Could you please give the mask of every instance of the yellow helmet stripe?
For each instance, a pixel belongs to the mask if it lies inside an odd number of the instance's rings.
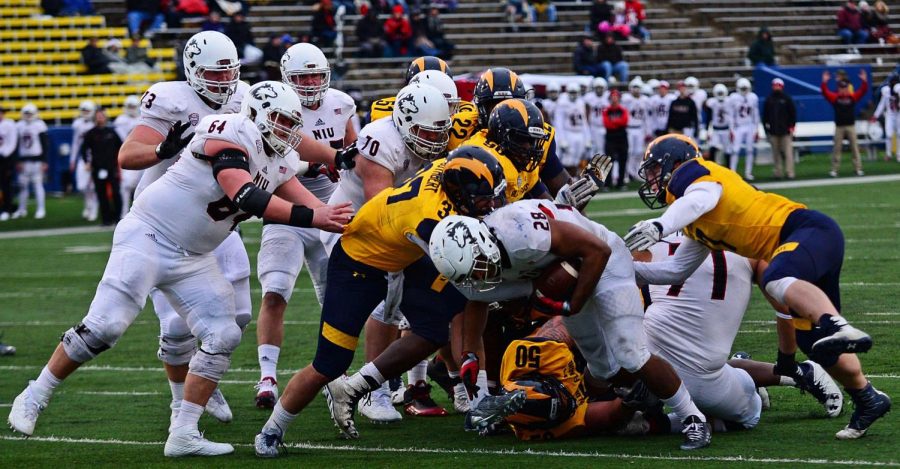
[[[517,111],[518,111],[522,118],[522,120],[527,126],[529,121],[528,116],[528,110],[525,106],[523,101],[516,99],[509,99],[500,103],[498,106],[503,106],[504,104]]]
[[[491,69],[489,69],[483,74],[482,78],[487,82],[488,86],[489,89],[493,91],[494,87],[494,78],[493,73]]]
[[[493,176],[487,166],[483,163],[475,159],[464,157],[460,157],[448,161],[444,169],[446,171],[450,169],[457,169],[466,168],[476,175],[489,181],[492,187],[495,183]]]

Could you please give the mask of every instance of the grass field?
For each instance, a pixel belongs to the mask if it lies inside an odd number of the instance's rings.
[[[877,423],[864,440],[837,442],[832,435],[846,424],[852,409],[848,397],[844,414],[831,421],[813,399],[792,388],[770,389],[772,409],[763,413],[759,426],[751,431],[714,435],[712,447],[692,454],[677,450],[680,435],[639,438],[601,437],[538,443],[520,443],[510,435],[486,438],[462,431],[462,415],[428,419],[407,417],[399,424],[379,427],[359,417],[360,441],[340,441],[320,397],[300,415],[285,437],[290,453],[275,462],[256,460],[250,444],[269,413],[255,408],[253,386],[258,378],[254,322],[249,326],[222,385],[236,418],[225,426],[204,415],[200,426],[211,440],[235,443],[237,453],[227,457],[171,462],[161,455],[168,422],[169,389],[156,355],[158,322],[148,307],[115,347],[84,367],[61,386],[40,419],[33,438],[25,440],[7,430],[0,431],[0,468],[49,466],[139,467],[175,464],[210,467],[281,464],[326,467],[433,467],[453,464],[474,467],[554,466],[577,467],[627,466],[744,467],[795,467],[803,465],[900,466],[900,415],[896,411]],[[50,200],[46,224],[23,219],[0,227],[0,331],[4,332],[3,341],[18,346],[17,356],[0,358],[0,413],[4,418],[15,395],[39,372],[64,329],[79,321],[86,311],[104,267],[112,237],[111,231],[42,236],[36,234],[16,235],[12,230],[76,225],[81,201],[74,198]],[[855,325],[872,334],[876,345],[861,361],[875,386],[900,400],[900,339],[896,331],[900,318],[900,179],[844,178],[832,187],[829,180],[807,182],[808,187],[772,189],[832,216],[841,224],[847,239],[843,281],[844,313]],[[287,312],[286,341],[280,358],[280,382],[285,384],[292,371],[307,364],[314,353],[319,311],[305,272]],[[772,311],[756,291],[734,347],[762,360],[774,360],[776,345]],[[590,216],[621,234],[635,221],[652,215],[632,192],[596,200],[587,208]],[[262,224],[248,223],[242,228],[254,271]],[[868,174],[897,172],[898,164],[877,163],[867,167]],[[800,169],[802,176],[822,175],[823,164]],[[254,308],[258,308],[260,292],[255,276],[252,280]],[[449,404],[441,393],[435,393],[440,403]],[[761,167],[758,176],[769,172]]]

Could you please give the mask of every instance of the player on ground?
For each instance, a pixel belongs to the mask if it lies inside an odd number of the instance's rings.
[[[719,164],[730,164],[732,147],[733,123],[733,114],[730,108],[730,102],[728,99],[728,89],[724,84],[718,83],[713,88],[713,97],[707,99],[705,106],[710,112],[708,139],[709,143],[709,155],[708,159]],[[722,153],[725,157],[719,158],[717,153]]]
[[[140,99],[136,96],[129,96],[124,100],[123,111],[114,121],[114,127],[120,139],[124,142],[130,133],[138,124],[140,120]],[[122,200],[122,210],[121,219],[130,211],[132,199],[143,172],[142,170],[137,170],[121,169],[120,176],[121,180],[120,185],[120,192]]]
[[[69,159],[69,172],[74,179],[73,184],[76,189],[83,194],[84,202],[82,217],[89,221],[96,221],[98,214],[98,200],[91,175],[91,171],[87,168],[86,164],[80,153],[84,135],[87,131],[94,127],[94,114],[97,106],[93,101],[85,100],[79,104],[79,116],[73,120],[72,125],[73,131]]]
[[[240,114],[209,115],[198,122],[197,133],[174,166],[139,196],[131,213],[117,225],[110,258],[90,308],[81,323],[66,331],[42,374],[16,398],[8,419],[14,429],[31,436],[39,413],[46,407],[54,389],[81,365],[114,345],[143,308],[152,287],[164,292],[203,344],[191,358],[180,411],[163,449],[166,456],[213,455],[233,453],[232,445],[207,441],[196,427],[205,405],[230,364],[230,355],[240,342],[242,332],[236,323],[234,290],[219,270],[212,252],[243,220],[256,216],[300,226],[340,231],[352,213],[347,205],[328,206],[315,199],[294,177],[301,163],[293,149],[301,137],[300,100],[292,90],[279,82],[262,82],[248,89]]]
[[[328,256],[322,243],[319,230],[272,223],[266,223],[263,228],[258,260],[258,275],[263,295],[257,325],[258,359],[262,376],[257,384],[256,407],[272,409],[278,396],[276,373],[283,337],[283,317],[301,268],[306,263],[320,306],[324,293]],[[306,134],[336,149],[347,147],[356,141],[356,132],[349,119],[356,113],[355,102],[346,94],[330,87],[331,70],[326,57],[317,46],[300,42],[290,47],[281,59],[281,70],[284,83],[296,92],[302,103],[303,128]],[[323,203],[328,201],[336,187],[336,170],[316,162],[298,176],[302,184]]]
[[[607,381],[623,369],[641,378],[650,390],[672,408],[684,426],[684,450],[700,449],[710,444],[710,427],[691,399],[690,395],[670,364],[649,352],[642,324],[643,311],[640,294],[635,285],[631,255],[620,238],[601,225],[587,219],[571,207],[540,200],[522,200],[497,210],[485,217],[484,222],[464,217],[449,217],[436,226],[429,252],[435,265],[470,300],[465,308],[464,371],[468,367],[479,368],[483,348],[481,336],[488,303],[533,296],[532,280],[546,267],[559,259],[580,259],[581,267],[573,293],[569,301],[558,301],[539,295],[534,295],[534,308],[548,315],[565,315],[564,323],[584,356],[591,376]]]
[[[328,282],[322,314],[322,324],[315,360],[292,378],[267,422],[255,439],[257,456],[275,457],[287,427],[323,386],[334,422],[345,438],[359,438],[352,416],[358,400],[367,393],[380,387],[385,380],[407,370],[448,341],[448,322],[462,305],[457,291],[445,282],[435,282],[437,273],[425,253],[434,226],[443,218],[458,212],[475,216],[487,213],[504,195],[504,181],[500,167],[489,154],[478,148],[462,146],[445,159],[435,161],[399,188],[381,191],[362,207],[333,248],[329,263]],[[396,341],[372,362],[368,362],[353,376],[339,379],[351,363],[360,332],[370,313],[387,295],[388,273],[405,271],[401,306],[411,326],[412,333]],[[398,108],[407,108],[401,97],[397,100]]]
[[[760,120],[758,98],[756,94],[751,91],[751,85],[749,80],[745,78],[739,78],[736,85],[737,91],[731,94],[728,99],[728,108],[731,112],[731,121],[733,128],[733,144],[730,157],[729,168],[737,173],[739,155],[741,150],[745,150],[745,163],[744,178],[749,181],[754,181],[753,171],[754,145],[758,139],[758,128]]]
[[[769,261],[761,283],[773,300],[788,307],[795,319],[797,345],[812,359],[824,367],[849,393],[856,407],[849,425],[835,435],[840,439],[862,438],[870,425],[889,410],[891,403],[887,395],[875,389],[863,374],[856,352],[866,352],[872,345],[872,337],[850,325],[840,314],[841,306],[839,280],[843,259],[843,234],[833,219],[779,195],[761,192],[746,183],[734,172],[702,159],[695,143],[689,138],[675,134],[659,137],[648,146],[641,174],[645,181],[639,190],[640,197],[649,208],[669,207],[661,217],[638,222],[624,238],[630,249],[646,249],[674,231],[684,230],[686,236],[673,258],[664,262],[634,263],[637,277],[642,283],[672,285],[683,283],[698,267],[713,249],[725,249],[744,256]],[[793,344],[788,351],[781,346],[775,372],[792,377],[802,372],[795,363]]]
[[[29,196],[29,186],[33,186],[36,202],[35,219],[42,219],[46,216],[45,205],[44,174],[47,169],[47,157],[49,150],[48,128],[45,122],[39,118],[37,106],[29,102],[21,109],[21,119],[15,123],[18,137],[17,181],[19,185],[18,202],[18,208],[12,215],[13,220],[27,216],[27,204]]]

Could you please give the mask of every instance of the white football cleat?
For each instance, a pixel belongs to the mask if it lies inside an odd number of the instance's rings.
[[[44,219],[46,215],[46,214],[45,210],[41,209],[40,209],[36,211],[35,215],[35,219]]]
[[[757,387],[757,393],[761,400],[761,410],[769,410],[771,407],[771,400],[768,392],[766,387]]]
[[[196,456],[214,456],[234,453],[234,449],[232,445],[225,443],[217,443],[206,440],[195,426],[188,425],[184,425],[174,429],[169,435],[164,448],[164,456],[169,457]]]
[[[12,219],[17,219],[22,218],[27,216],[27,210],[18,210],[12,213]]]
[[[376,424],[387,424],[396,422],[402,420],[402,415],[393,407],[391,391],[380,388],[373,391],[363,398],[359,405],[359,412]]]
[[[359,439],[359,434],[355,426],[354,415],[359,398],[349,384],[346,376],[342,376],[329,383],[324,387],[323,391],[332,421],[339,429],[343,438],[348,439]]]
[[[263,458],[273,458],[279,456],[279,447],[284,447],[283,438],[283,433],[275,429],[267,431],[264,429],[261,433],[257,434],[254,441],[254,448],[257,456]]]
[[[210,397],[205,407],[206,412],[221,422],[226,423],[231,422],[233,418],[233,414],[227,402],[221,392],[220,388],[217,387]]]
[[[34,381],[30,381],[28,386],[17,396],[12,405],[8,419],[9,424],[13,430],[28,436],[32,435],[39,415],[45,409],[47,402],[41,403],[32,391],[31,386],[35,386]]]
[[[277,381],[272,377],[264,377],[254,386],[257,391],[255,400],[257,408],[273,409],[278,399],[278,392]]]
[[[176,421],[180,412],[181,400],[176,401],[172,400],[170,404],[171,413],[170,414],[170,424],[168,428],[168,432],[170,433],[174,430]]]
[[[454,393],[453,398],[453,405],[455,410],[459,413],[465,414],[470,411],[470,402],[468,397],[468,393],[463,383],[456,383],[453,388]]]

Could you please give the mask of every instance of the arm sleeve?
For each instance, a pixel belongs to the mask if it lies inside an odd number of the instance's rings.
[[[709,181],[700,181],[692,184],[685,189],[684,194],[676,199],[659,219],[663,227],[662,235],[666,236],[683,228],[714,208],[718,203],[722,193],[722,187],[717,183]]]
[[[831,91],[827,88],[827,83],[823,82],[822,82],[820,86],[821,91],[823,95],[828,102],[833,104],[836,98],[836,93],[835,93]]]
[[[788,97],[787,102],[787,115],[789,127],[796,127],[796,108],[794,102],[792,98]]]
[[[545,194],[549,194],[549,190],[546,185],[542,181],[538,181],[536,185],[526,194],[526,198],[534,199],[543,198],[542,196]]]
[[[703,262],[711,251],[700,243],[689,238],[685,238],[674,255],[666,260],[657,262],[634,262],[636,281],[640,284],[673,285],[683,283]]]
[[[854,101],[857,102],[862,99],[862,98],[868,90],[868,83],[867,81],[863,81],[860,86],[858,90],[854,93]]]

